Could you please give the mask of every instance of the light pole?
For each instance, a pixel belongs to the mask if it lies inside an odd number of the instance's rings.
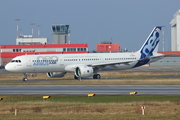
[[[32,36],[34,39],[34,29],[33,31],[35,23],[31,23],[30,25],[32,25]]]
[[[19,29],[18,26],[18,21],[20,21],[20,19],[15,19],[17,28],[16,33],[17,39],[19,35],[18,30]]]
[[[40,29],[41,25],[37,25],[38,29],[38,38],[40,38]]]

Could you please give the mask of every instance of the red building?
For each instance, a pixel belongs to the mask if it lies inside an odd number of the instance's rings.
[[[118,44],[113,44],[110,42],[102,42],[101,44],[97,44],[96,47],[96,51],[99,52],[112,51],[120,51],[120,45]]]
[[[88,44],[39,44],[37,45],[0,45],[0,66],[4,66],[5,65],[9,62],[11,61],[11,59],[17,56],[23,55],[38,54],[67,54],[84,53],[88,53]]]

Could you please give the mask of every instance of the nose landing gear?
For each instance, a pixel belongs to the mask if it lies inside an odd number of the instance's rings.
[[[26,81],[29,79],[27,77],[28,73],[22,73],[24,74],[23,81],[27,82]],[[29,77],[36,77],[38,75],[36,73],[33,73],[29,74]]]
[[[27,82],[25,81],[29,80],[27,78],[28,73],[22,73],[24,74],[23,81]]]

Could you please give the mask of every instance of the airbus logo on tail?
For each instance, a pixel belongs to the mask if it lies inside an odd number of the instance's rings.
[[[149,55],[150,55],[151,57],[152,53],[156,47],[160,40],[159,38],[160,34],[159,35],[160,29],[161,28],[156,28],[152,33],[150,37],[148,39],[141,51],[141,55],[142,53],[144,58],[145,57]]]

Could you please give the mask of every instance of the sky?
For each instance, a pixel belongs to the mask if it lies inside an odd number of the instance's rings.
[[[51,25],[58,24],[65,24],[70,25],[70,29],[71,31],[70,36],[71,43],[74,44],[89,43],[89,51],[96,50],[96,44],[106,41],[111,41],[115,44],[120,44],[122,50],[126,48],[130,51],[137,51],[142,45],[152,30],[156,26],[165,26],[164,31],[164,39],[165,43],[164,47],[166,51],[169,51],[171,46],[171,31],[170,22],[173,18],[173,16],[180,8],[180,0],[1,0],[0,9],[0,45],[11,45],[16,44],[16,30],[17,28],[15,19],[21,19],[17,22],[19,23],[19,27],[24,35],[28,35],[32,34],[32,28],[31,23],[35,23],[34,30],[34,36],[38,38],[38,29],[37,25],[41,25],[40,30],[40,36],[48,38],[48,44],[52,43]],[[162,50],[162,41],[159,46],[159,50]]]

